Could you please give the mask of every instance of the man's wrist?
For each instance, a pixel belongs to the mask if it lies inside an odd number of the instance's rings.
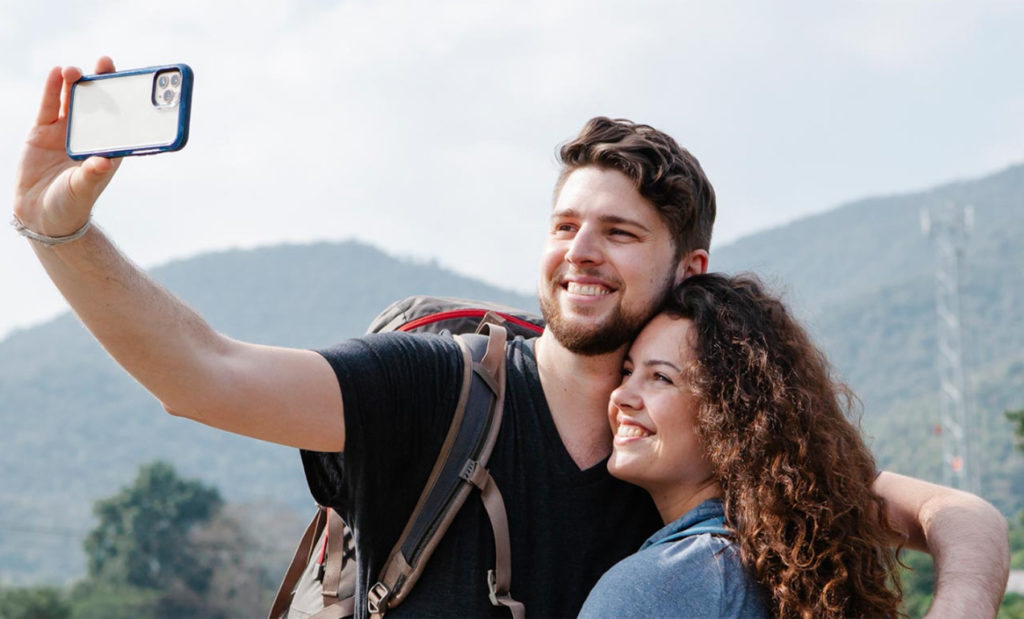
[[[12,214],[12,219],[10,223],[19,234],[33,241],[48,247],[53,247],[69,243],[80,238],[88,231],[92,224],[91,214],[82,226],[70,234],[61,236],[51,236],[43,234],[30,230],[17,216]]]

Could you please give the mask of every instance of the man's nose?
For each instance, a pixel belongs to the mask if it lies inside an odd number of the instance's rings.
[[[603,257],[597,232],[584,225],[573,238],[566,254],[566,260],[572,264],[577,266],[585,264],[599,264],[603,261]]]

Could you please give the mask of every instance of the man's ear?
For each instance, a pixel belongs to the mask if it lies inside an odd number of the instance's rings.
[[[675,284],[679,283],[691,276],[706,273],[708,267],[709,255],[707,251],[703,249],[697,249],[686,253],[681,257],[677,266]]]

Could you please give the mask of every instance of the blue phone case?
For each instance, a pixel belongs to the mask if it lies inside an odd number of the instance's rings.
[[[192,93],[194,78],[191,68],[184,64],[173,64],[83,77],[72,85],[69,106],[66,146],[67,153],[72,159],[81,160],[93,156],[116,157],[151,154],[180,150],[188,141]]]

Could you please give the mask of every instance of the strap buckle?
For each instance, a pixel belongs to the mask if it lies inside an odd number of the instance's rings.
[[[503,606],[503,604],[499,601],[497,597],[499,593],[504,596],[508,592],[500,592],[497,590],[496,575],[495,570],[491,569],[487,573],[488,594],[490,602],[494,606]]]
[[[472,483],[474,475],[476,470],[477,464],[476,460],[468,459],[459,474],[459,477],[465,481]]]
[[[368,600],[367,604],[370,614],[382,614],[386,606],[386,604],[391,594],[391,590],[382,582],[378,582],[369,589],[367,596]]]

